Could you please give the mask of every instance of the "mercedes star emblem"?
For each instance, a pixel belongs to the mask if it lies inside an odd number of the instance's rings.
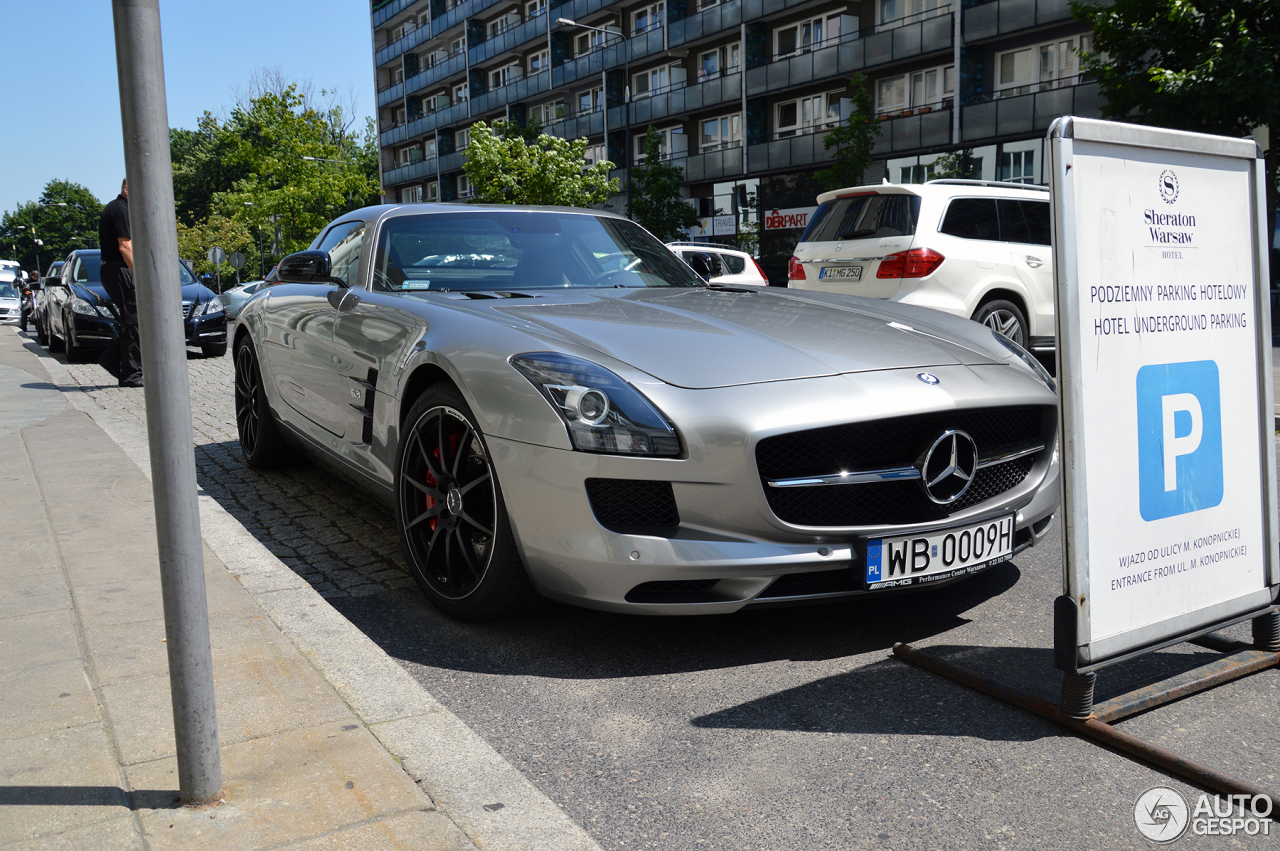
[[[925,492],[931,501],[940,505],[947,505],[959,499],[969,488],[977,471],[978,453],[975,441],[967,432],[956,430],[947,430],[934,441],[925,454],[919,468]]]

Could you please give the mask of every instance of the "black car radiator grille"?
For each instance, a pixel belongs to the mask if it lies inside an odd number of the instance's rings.
[[[661,481],[590,478],[586,480],[586,489],[593,512],[601,525],[614,528],[657,528],[678,526],[680,522],[671,482]]]
[[[1045,443],[1042,452],[978,470],[970,487],[960,499],[944,507],[928,499],[918,479],[846,485],[778,488],[763,485],[771,508],[782,521],[799,525],[817,526],[901,525],[936,521],[999,496],[1020,484],[1051,444],[1055,423],[1053,408],[1021,407],[959,411],[888,419],[795,432],[763,439],[756,448],[757,465],[763,481],[836,474],[841,471],[872,470],[914,466],[933,441],[947,429],[963,430],[973,437],[981,456],[1032,442]]]

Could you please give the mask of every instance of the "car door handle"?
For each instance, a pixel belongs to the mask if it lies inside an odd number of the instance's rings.
[[[327,299],[332,306],[340,312],[345,312],[354,309],[360,302],[360,298],[356,293],[349,289],[334,289],[327,292]]]
[[[1029,255],[1025,257],[1026,264],[1032,268],[1039,268],[1043,265],[1043,261],[1039,258]]]

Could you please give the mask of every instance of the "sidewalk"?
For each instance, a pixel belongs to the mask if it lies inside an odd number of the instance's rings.
[[[0,332],[0,502],[7,537],[0,562],[0,849],[106,848],[305,849],[595,849],[595,843],[497,754],[418,686],[414,680],[206,497],[200,498],[225,800],[202,811],[179,806],[157,550],[144,435],[129,434],[80,410],[61,366],[11,328]],[[118,389],[132,395],[143,405],[143,390]]]

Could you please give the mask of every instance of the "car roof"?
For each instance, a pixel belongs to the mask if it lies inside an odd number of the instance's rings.
[[[624,216],[601,210],[561,206],[488,204],[453,203],[449,202],[421,202],[409,204],[393,204],[373,205],[353,211],[348,214],[334,219],[335,222],[346,219],[359,218],[369,220],[416,215],[427,213],[437,213],[514,212],[549,212],[572,213],[625,220]]]
[[[929,181],[923,184],[898,184],[886,183],[844,188],[822,193],[817,196],[817,203],[822,204],[844,196],[864,194],[891,194],[914,195],[922,197],[949,196],[960,194],[991,197],[1007,197],[1009,192],[1022,193],[1034,193],[1047,199],[1049,188],[1036,185],[1007,182],[955,179],[948,178]]]

